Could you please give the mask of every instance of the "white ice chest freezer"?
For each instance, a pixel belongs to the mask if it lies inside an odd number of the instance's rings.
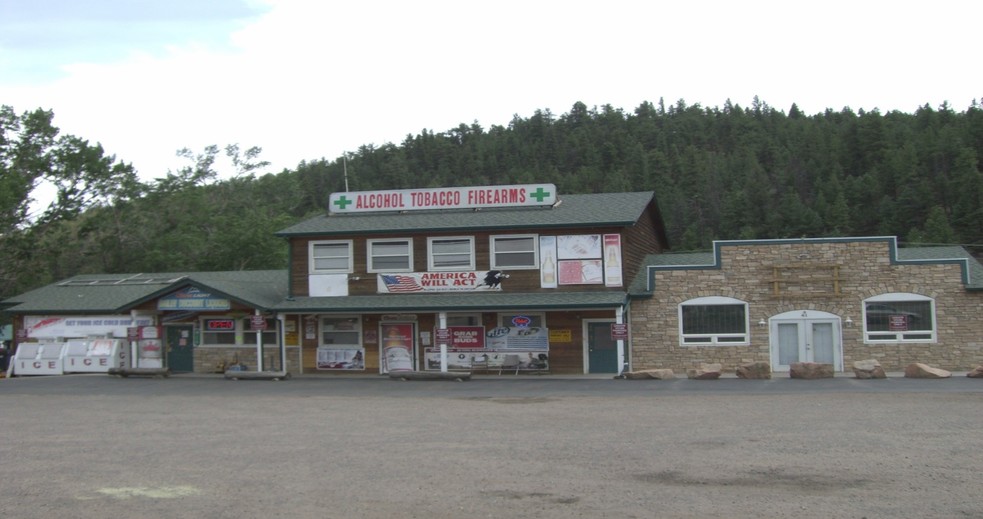
[[[62,353],[62,365],[64,373],[106,373],[111,369],[129,367],[126,361],[127,357],[127,348],[123,346],[123,341],[116,339],[77,339],[67,341]]]
[[[14,375],[59,375],[63,374],[61,354],[66,343],[22,343],[18,345],[14,358]]]

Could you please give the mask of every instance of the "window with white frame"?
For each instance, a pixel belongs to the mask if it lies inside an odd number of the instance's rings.
[[[252,345],[257,343],[257,333],[262,333],[262,345],[267,346],[278,344],[278,337],[277,328],[278,320],[274,318],[269,318],[265,319],[266,329],[259,332],[252,329],[252,318],[248,317],[241,320],[241,325],[244,332],[244,344],[248,344]]]
[[[236,345],[237,322],[235,318],[219,318],[203,319],[201,339],[202,345]]]
[[[353,271],[352,245],[352,240],[343,240],[339,241],[314,241],[310,243],[309,250],[309,264],[311,273],[349,273]]]
[[[936,340],[934,299],[921,295],[908,293],[890,293],[873,297],[864,301],[864,332],[866,342],[932,342]]]
[[[475,270],[474,241],[473,237],[441,237],[441,238],[428,238],[428,270]]]
[[[329,347],[344,347],[361,346],[361,323],[358,317],[323,317],[320,322],[321,326],[320,346]]]
[[[413,270],[412,240],[408,238],[398,239],[376,239],[367,241],[368,272],[408,272]]]
[[[539,266],[537,250],[538,237],[534,235],[503,235],[490,237],[490,269],[533,269]]]
[[[705,297],[688,300],[679,305],[680,339],[682,345],[740,345],[749,344],[748,304],[732,297],[717,297]]]

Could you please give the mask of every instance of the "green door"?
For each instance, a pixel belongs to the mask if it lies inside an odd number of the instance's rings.
[[[167,354],[167,367],[173,372],[194,372],[193,338],[193,325],[174,325],[172,326],[166,326]]]
[[[619,373],[618,365],[617,342],[611,338],[611,322],[587,322],[588,352],[588,373]]]

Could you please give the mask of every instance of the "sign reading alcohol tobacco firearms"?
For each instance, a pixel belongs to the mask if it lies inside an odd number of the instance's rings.
[[[377,212],[445,209],[466,209],[547,206],[554,204],[558,201],[555,184],[529,184],[519,185],[414,189],[332,193],[329,198],[329,212],[333,214],[364,212]]]

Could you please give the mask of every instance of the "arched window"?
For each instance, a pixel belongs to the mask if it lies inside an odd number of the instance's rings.
[[[936,342],[935,311],[934,299],[917,294],[905,293],[887,293],[864,300],[864,330],[866,342]]]
[[[702,297],[685,301],[679,305],[680,339],[681,345],[749,345],[748,305],[745,301],[727,297]]]

